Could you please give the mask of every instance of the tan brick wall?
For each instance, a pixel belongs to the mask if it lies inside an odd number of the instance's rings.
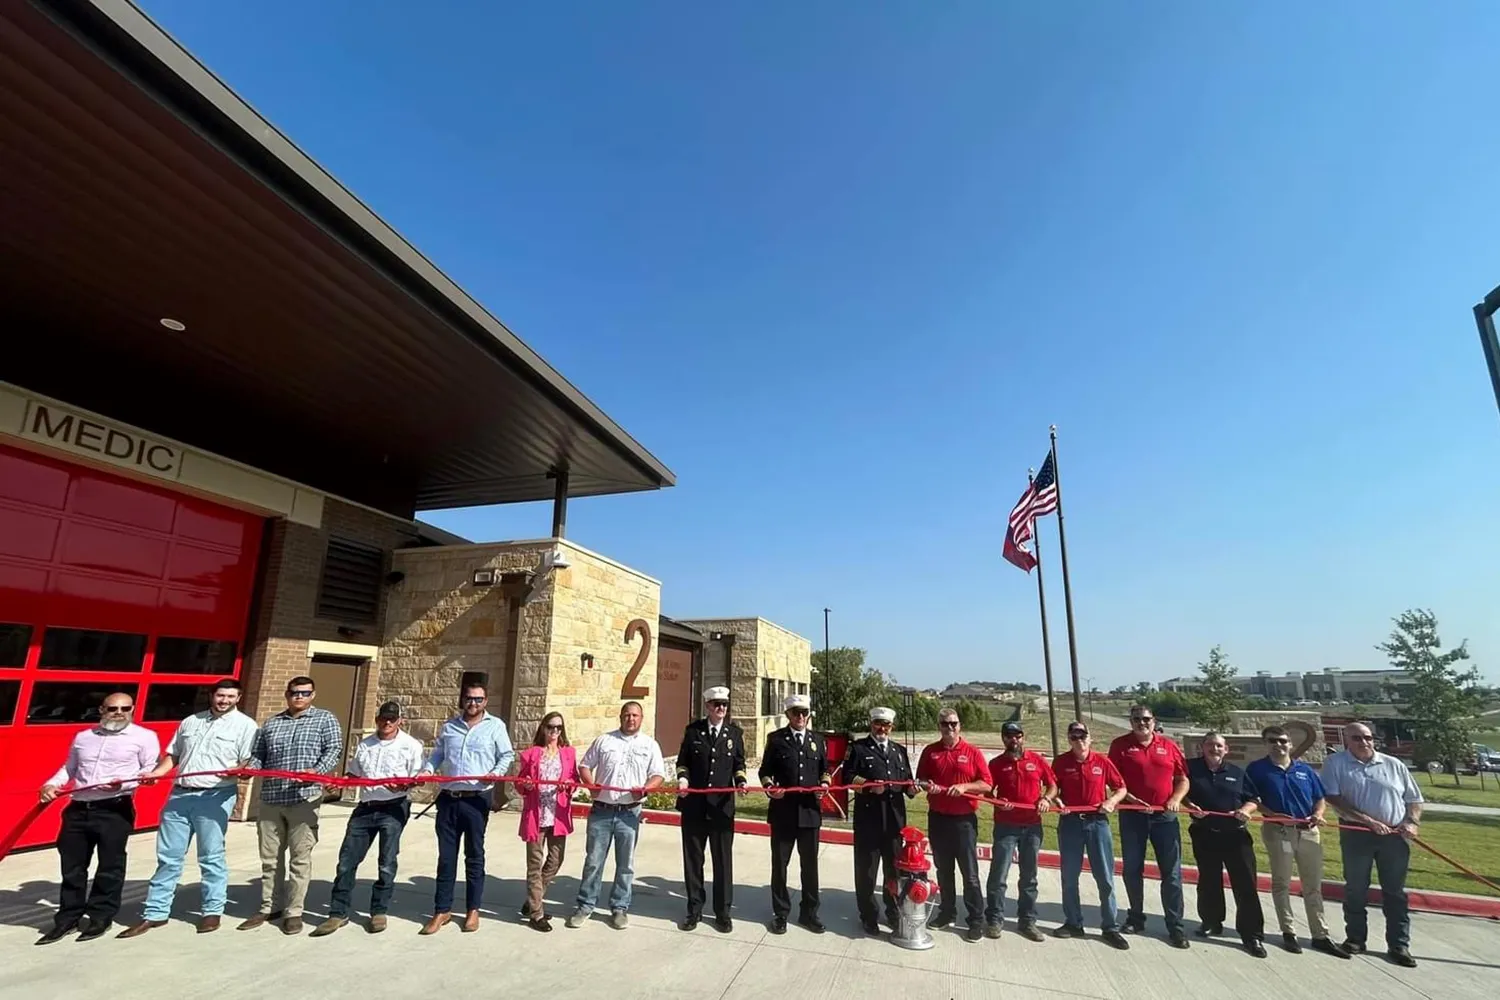
[[[407,575],[392,593],[380,663],[379,698],[395,698],[407,707],[411,733],[429,744],[442,720],[453,714],[459,680],[465,670],[489,673],[492,711],[504,718],[516,744],[528,745],[541,718],[551,709],[565,713],[571,741],[582,745],[616,725],[622,686],[641,641],[625,645],[625,626],[637,618],[647,621],[652,633],[652,652],[635,682],[652,689],[655,683],[655,642],[660,604],[659,582],[569,542],[559,543],[571,565],[548,575],[535,601],[520,608],[514,682],[508,677],[507,636],[509,606],[497,587],[474,587],[473,571],[490,568],[498,574],[534,570],[555,543],[547,540],[406,550],[396,553],[393,566]],[[654,717],[654,697],[642,698],[648,721]],[[580,654],[592,653],[594,668],[584,672]],[[511,701],[507,711],[503,695],[510,683]]]
[[[783,697],[796,689],[789,685],[801,684],[810,688],[810,666],[811,644],[808,640],[776,624],[760,618],[694,619],[684,621],[701,631],[732,633],[736,638],[731,650],[730,662],[731,714],[744,730],[754,756],[758,756],[767,736],[786,722],[779,706]],[[767,678],[783,682],[784,691],[779,691],[774,713],[761,715],[761,680]]]

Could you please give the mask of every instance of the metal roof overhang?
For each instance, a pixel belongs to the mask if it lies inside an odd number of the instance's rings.
[[[673,473],[126,0],[6,0],[0,7],[0,378],[333,494],[405,517],[420,510],[554,498],[553,471],[567,468],[570,497],[648,490],[674,485]],[[160,326],[163,316],[187,324],[181,333]]]

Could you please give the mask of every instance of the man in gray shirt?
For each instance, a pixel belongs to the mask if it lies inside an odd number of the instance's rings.
[[[1341,830],[1340,842],[1345,882],[1346,949],[1355,954],[1365,953],[1368,930],[1367,899],[1372,866],[1378,871],[1389,958],[1395,963],[1408,968],[1417,965],[1410,953],[1410,919],[1405,884],[1410,858],[1409,840],[1418,835],[1423,798],[1407,766],[1396,758],[1376,751],[1370,726],[1357,722],[1343,728],[1345,750],[1331,755],[1324,763],[1321,776],[1327,800],[1347,823],[1365,828]]]

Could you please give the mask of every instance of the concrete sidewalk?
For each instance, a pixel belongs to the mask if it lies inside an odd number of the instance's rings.
[[[643,827],[630,928],[615,932],[598,912],[584,928],[539,934],[518,921],[524,889],[524,861],[513,812],[491,821],[484,925],[473,935],[451,927],[429,939],[415,934],[431,906],[435,850],[431,816],[411,822],[403,841],[401,872],[389,931],[375,938],[354,922],[329,938],[287,937],[271,926],[240,933],[233,926],[256,907],[258,866],[253,825],[235,824],[229,832],[230,918],[214,935],[197,936],[191,923],[197,907],[196,869],[191,859],[172,923],[133,941],[106,938],[80,945],[73,937],[43,948],[32,943],[55,909],[57,857],[51,850],[14,855],[0,863],[0,979],[6,995],[91,998],[104,992],[115,998],[212,995],[217,1000],[293,995],[302,1000],[363,994],[397,997],[430,996],[450,991],[490,997],[523,989],[553,998],[728,1000],[923,996],[933,998],[1099,998],[1103,1000],[1220,996],[1275,1000],[1298,996],[1362,995],[1387,1000],[1500,997],[1500,924],[1480,919],[1415,915],[1413,952],[1422,964],[1413,971],[1393,966],[1378,955],[1342,961],[1316,953],[1285,954],[1272,934],[1269,959],[1253,960],[1233,940],[1198,941],[1185,953],[1167,947],[1159,917],[1127,953],[1114,952],[1098,940],[1028,942],[1008,932],[1003,939],[970,944],[951,931],[939,932],[937,948],[915,954],[863,935],[855,918],[850,849],[822,846],[823,909],[829,933],[817,937],[794,924],[783,937],[769,935],[768,842],[745,834],[736,838],[736,927],[724,936],[704,925],[688,935],[674,927],[683,914],[679,831],[669,826]],[[348,809],[326,806],[307,917],[312,923],[322,916]],[[135,920],[154,866],[154,834],[133,839],[124,920]],[[582,859],[582,828],[572,837],[562,875],[549,895],[549,909],[559,918],[570,911]],[[1047,930],[1061,921],[1059,875],[1043,868],[1039,917]],[[367,906],[372,856],[354,896],[357,907]],[[1091,923],[1096,917],[1092,885],[1085,880],[1084,901]],[[1147,883],[1148,909],[1159,914],[1155,883]],[[1378,911],[1370,917],[1377,944],[1383,925]],[[1335,905],[1330,913],[1336,932],[1343,921]]]

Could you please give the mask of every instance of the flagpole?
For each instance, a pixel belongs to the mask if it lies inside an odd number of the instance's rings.
[[[1051,455],[1057,495],[1057,512],[1062,573],[1075,714],[1076,721],[1083,719],[1075,625],[1071,593],[1060,483],[1061,478],[1057,457],[1057,425],[1051,425],[1049,429],[1051,444]]]
[[[1056,706],[1045,599],[1042,571],[1041,549],[1037,523],[1033,519],[1033,546],[1036,563],[1037,585],[1040,615],[1046,686],[1049,705],[1050,740],[1054,758],[1060,755],[1057,733]],[[1028,469],[1028,481],[1029,487],[1034,480],[1034,470]]]

